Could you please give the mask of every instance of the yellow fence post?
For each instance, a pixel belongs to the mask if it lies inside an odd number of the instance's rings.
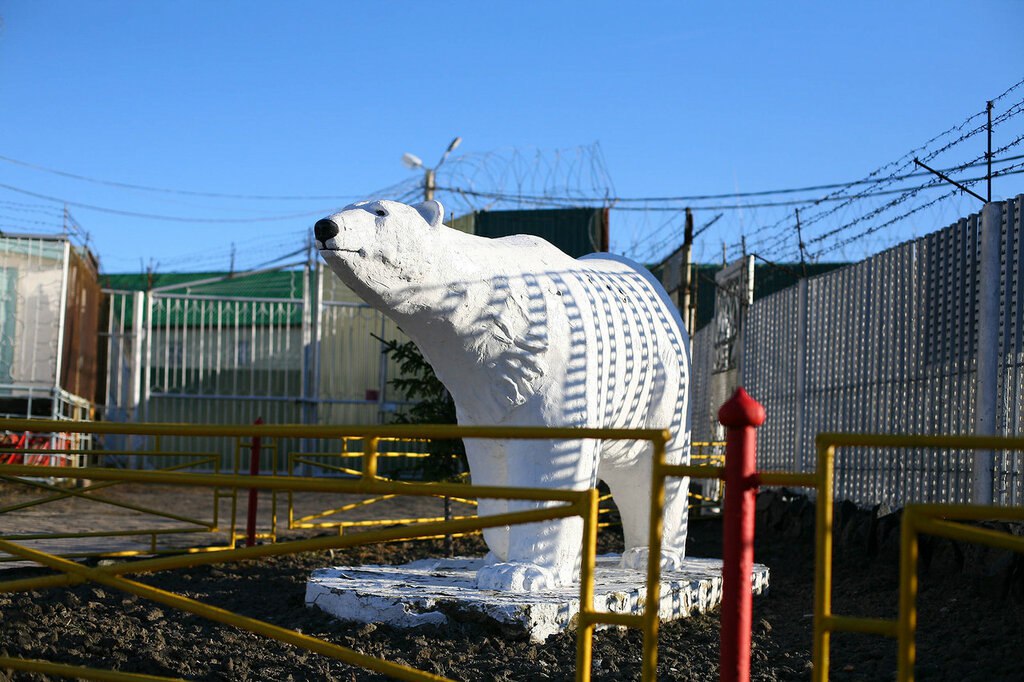
[[[594,582],[595,576],[599,494],[595,487],[586,491],[586,496],[582,504],[581,514],[583,518],[583,539],[581,552],[579,623],[577,629],[577,662],[576,681],[581,682],[589,682],[591,676],[592,658],[592,642],[595,625],[594,592]]]
[[[898,636],[898,664],[897,678],[899,682],[912,682],[916,655],[914,638],[917,618],[916,603],[918,584],[917,572],[919,547],[916,524],[917,517],[911,504],[904,508],[901,530],[899,585],[899,612],[897,628]]]
[[[833,495],[832,490],[835,446],[817,443],[817,514],[815,534],[815,576],[813,642],[812,656],[813,666],[813,678],[818,682],[827,682],[829,673],[830,639],[829,620],[831,616]]]
[[[363,458],[363,480],[372,480],[377,478],[378,470],[378,444],[379,438],[375,437],[368,437],[364,439]]]
[[[647,593],[643,616],[643,635],[642,680],[656,680],[658,635],[660,616],[660,561],[663,527],[663,513],[665,494],[665,451],[670,435],[667,431],[662,433],[660,438],[652,441],[653,451],[652,455],[651,492],[647,571]]]

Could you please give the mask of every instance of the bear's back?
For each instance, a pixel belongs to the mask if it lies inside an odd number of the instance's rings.
[[[599,396],[597,403],[605,412],[597,416],[600,425],[618,428],[668,428],[678,434],[686,418],[690,367],[688,335],[677,310],[665,290],[650,272],[628,259],[611,254],[599,253],[583,257],[578,261],[588,276],[587,304],[595,318],[591,343]]]

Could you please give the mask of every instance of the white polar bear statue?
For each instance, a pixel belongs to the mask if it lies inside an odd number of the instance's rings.
[[[550,426],[671,429],[666,460],[681,464],[689,461],[689,344],[686,332],[666,293],[649,272],[626,259],[601,253],[574,260],[539,237],[519,235],[489,240],[442,226],[443,207],[433,200],[414,206],[383,200],[356,203],[314,224],[317,249],[331,269],[364,300],[394,320],[416,344],[454,399],[460,425]],[[465,439],[473,484],[585,490],[601,478],[609,487],[621,515],[625,538],[624,567],[646,568],[652,454],[648,442],[608,441],[500,441]],[[480,589],[536,591],[572,583],[578,576],[583,522],[577,518],[486,529],[483,536],[491,552],[476,578]],[[667,482],[661,566],[676,569],[685,554],[688,480],[670,477]],[[480,515],[536,508],[545,502],[480,499]]]

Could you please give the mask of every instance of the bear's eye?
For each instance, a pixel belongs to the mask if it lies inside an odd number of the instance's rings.
[[[375,212],[377,216],[379,216],[384,217],[388,215],[387,211],[383,209],[378,208]]]

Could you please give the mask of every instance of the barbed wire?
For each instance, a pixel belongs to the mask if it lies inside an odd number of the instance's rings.
[[[487,206],[550,207],[611,206],[616,213],[680,213],[685,206],[665,205],[674,202],[694,202],[693,210],[754,212],[758,209],[800,208],[812,210],[801,214],[806,243],[820,244],[839,237],[837,249],[898,223],[902,214],[887,218],[871,229],[844,237],[848,233],[907,203],[922,193],[934,191],[943,184],[930,173],[913,168],[914,158],[919,156],[927,162],[943,155],[988,130],[987,108],[971,115],[893,160],[876,168],[865,176],[849,182],[753,192],[650,197],[583,196],[578,193],[554,194],[547,188],[541,192],[511,192],[506,189],[445,186],[447,193],[490,202]],[[787,244],[790,249],[796,244],[793,212],[787,212],[774,221],[766,221],[745,237],[748,242],[777,252]],[[630,249],[632,255],[648,255],[670,246],[677,230],[673,217],[646,231],[644,240],[634,239]],[[821,196],[780,200],[710,204],[701,202],[718,198],[769,197],[826,190],[830,191]],[[992,130],[1024,111],[1024,99],[1020,99],[992,119]],[[992,165],[996,166],[1018,160],[1022,155],[999,157],[1003,152],[1015,148],[1024,137],[1019,137],[993,151]],[[981,154],[968,161],[947,166],[942,172],[950,174],[987,165],[986,154]],[[944,193],[920,205],[921,211],[940,203],[956,193]],[[993,178],[1021,173],[1016,165],[1000,169],[994,167]],[[1000,101],[1024,85],[1022,79],[991,101]],[[894,186],[901,180],[928,177],[927,181],[909,186]],[[824,231],[815,230],[814,225],[836,221]],[[874,203],[880,197],[894,197],[887,201]],[[732,243],[727,248],[742,248],[740,243]],[[985,178],[969,178],[973,183]]]
[[[601,204],[611,203],[619,211],[681,210],[687,207],[694,208],[691,202],[698,202],[706,200],[755,197],[804,193],[826,189],[841,188],[874,183],[869,180],[855,180],[846,182],[803,187],[717,194],[640,197],[611,196],[607,197],[583,197],[588,203]],[[438,189],[453,192],[462,192],[468,195],[484,198],[500,199],[504,201],[558,205],[563,204],[578,206],[581,198],[565,196],[512,194],[491,190],[477,190],[455,187],[439,187]],[[726,210],[762,206],[780,206],[812,203],[823,200],[817,198],[759,204],[733,204],[720,207],[716,206],[698,205],[702,209],[715,209],[720,208]],[[933,176],[930,172],[920,171],[895,176],[894,180],[901,180]],[[646,206],[633,208],[620,206],[625,203],[669,203],[678,202],[680,206]],[[1024,154],[1000,159],[993,159],[994,164],[1024,158]],[[975,163],[969,167],[982,167],[985,163]]]
[[[916,187],[892,189],[891,185],[909,170],[918,154],[927,163],[988,129],[988,122],[974,123],[989,113],[987,107],[894,160],[869,173],[871,181],[866,188],[850,194],[853,186],[824,196],[800,208],[814,208],[842,196],[841,201],[822,211],[801,214],[801,227],[805,232],[805,243],[821,243],[833,240],[833,246],[823,244],[816,255],[834,252],[895,225],[918,212],[933,207],[957,195],[957,191],[948,192],[921,204],[919,210],[905,211],[852,234],[837,238],[859,226],[881,217],[887,212],[907,203],[921,193],[942,186],[944,181],[935,178]],[[753,233],[755,247],[775,254],[791,241],[795,222],[793,214],[784,214],[774,222],[764,224]],[[992,130],[1018,116],[1024,109],[1024,98],[1015,102],[992,119]],[[987,165],[986,154],[980,154],[965,162],[950,166],[942,172],[952,175],[971,167]],[[992,151],[993,157],[1014,148],[1024,140],[1024,133]],[[993,171],[993,178],[1021,173],[1017,164]],[[1024,85],[1024,79],[1010,87],[991,102],[997,102]],[[813,226],[827,219],[834,222],[832,227],[816,234]],[[872,204],[875,198],[887,193],[897,194],[896,198],[880,204]],[[933,145],[951,134],[959,135],[933,148]],[[968,178],[972,185],[986,178]],[[881,169],[892,169],[891,173],[881,176]],[[733,251],[741,245],[733,243],[730,247]],[[1017,155],[1004,160],[1017,160]],[[857,215],[844,216],[852,211]]]
[[[856,219],[831,230],[825,232],[809,240],[809,243],[818,243],[847,230],[865,221],[878,216],[886,210],[898,206],[925,189],[943,185],[945,181],[937,177],[919,188],[906,191],[900,194],[897,198],[874,210],[867,213]],[[1024,133],[1009,144],[1002,147],[1001,152],[1011,148],[1024,141]],[[953,172],[958,172],[979,159],[984,158],[985,154],[982,155],[973,160],[953,169]],[[887,221],[880,226],[873,228],[871,232],[876,232],[883,227],[893,224],[893,221]],[[982,177],[969,180],[972,185],[987,178]],[[1011,174],[1010,169],[1015,167],[1003,169],[1004,174]],[[934,199],[928,205],[935,203]],[[994,173],[992,177],[997,177]]]
[[[866,178],[874,188],[887,187],[897,180],[913,163],[913,158],[947,135],[964,130],[974,121],[988,113],[987,109],[973,114],[960,123],[935,136],[922,145],[911,150],[896,160],[883,165],[868,174]],[[808,216],[805,214],[802,224],[804,230],[823,220],[851,207],[868,196],[869,192],[860,192],[851,196],[846,194],[855,186],[851,183],[848,187],[827,195],[807,204],[804,208],[810,208],[843,196],[842,201],[828,210]],[[959,137],[926,154],[925,161],[930,160],[987,129],[987,122],[971,129]],[[1019,114],[1024,104],[1023,98],[993,120],[993,128]],[[756,230],[755,235],[764,232],[776,232],[785,224],[789,223],[792,219],[790,215],[785,215],[776,222]],[[1001,99],[1024,84],[1024,79],[1009,88],[992,102]],[[891,202],[890,207],[897,205],[913,194],[903,197],[900,191],[901,197]],[[894,168],[893,173],[881,178],[876,177],[887,168]],[[961,170],[969,164],[961,164],[948,170],[954,172]],[[1003,147],[1003,151],[1014,146],[1019,140]],[[927,183],[917,191],[920,191],[936,183]],[[875,216],[882,211],[877,208],[872,212]],[[773,243],[778,244],[782,239],[775,238]],[[847,222],[844,227],[851,227],[853,222]],[[876,194],[884,190],[875,189],[872,193]],[[983,157],[977,157],[972,163]]]
[[[780,207],[805,206],[830,200],[822,199],[799,199],[770,202],[759,202],[728,204],[714,204],[657,206],[618,206],[619,201],[643,201],[654,202],[660,200],[656,198],[643,199],[639,198],[611,199],[611,203],[617,212],[679,212],[689,208],[693,209],[722,211]],[[604,200],[592,199],[584,206],[580,201],[562,197],[552,198],[478,191],[459,188],[444,187],[438,188],[450,192],[462,192],[468,195],[539,206],[560,207],[593,207]],[[918,191],[930,188],[934,183],[930,182],[922,185],[885,190],[859,193],[852,198],[859,199]],[[983,163],[974,163],[966,166],[962,165],[942,170],[942,172],[955,172],[971,167],[983,166]],[[992,161],[994,164],[1024,158],[1023,154]],[[935,177],[931,172],[907,174],[901,177]],[[793,192],[795,190],[780,190],[772,193],[780,194]],[[834,198],[830,201],[841,201],[843,198]],[[761,192],[762,197],[768,192]],[[760,227],[757,232],[764,230]]]
[[[736,221],[721,221],[709,235],[722,241],[727,251],[746,247],[770,257],[798,250],[793,209],[799,209],[804,243],[814,246],[812,258],[840,250],[864,238],[878,235],[912,215],[941,206],[958,195],[955,190],[922,200],[943,186],[942,181],[913,167],[915,157],[927,163],[940,159],[941,172],[953,176],[989,163],[985,154],[972,156],[967,162],[951,163],[951,154],[988,129],[988,108],[969,116],[907,152],[855,180],[756,191],[644,197],[618,196],[599,143],[552,151],[518,148],[452,157],[437,172],[437,194],[450,212],[461,213],[483,210],[534,208],[611,208],[636,226],[628,253],[650,255],[677,246],[682,210],[729,212]],[[209,212],[232,210],[235,215],[202,217],[127,210],[121,207],[82,202],[1,182],[0,189],[40,199],[51,204],[0,200],[1,219],[43,225],[46,217],[63,220],[67,207],[158,221],[217,224],[236,224],[296,221],[332,213],[338,206],[315,208],[306,211],[238,217],[253,207],[215,206]],[[128,190],[236,201],[344,201],[374,197],[391,198],[410,203],[423,197],[426,179],[421,170],[392,185],[364,195],[247,194],[171,188],[109,180],[0,156],[0,161],[85,182]],[[1020,173],[1022,155],[1009,155],[1024,139],[1020,133],[993,152],[993,179]],[[992,130],[1000,130],[1024,111],[1024,99],[1015,99],[992,119]],[[993,104],[1008,101],[1024,84],[1023,78],[992,100]],[[203,252],[206,258],[228,260],[233,250],[227,246]],[[278,236],[279,242],[305,238],[306,228]],[[15,213],[40,216],[32,222],[16,217]],[[974,184],[985,178],[973,176],[959,182]],[[183,257],[174,262],[189,264],[195,259]],[[927,176],[927,181],[906,183]],[[667,219],[653,217],[669,212]]]
[[[932,143],[940,139],[945,133],[933,138],[926,143],[909,151],[896,160],[879,168],[895,167],[893,173],[872,183],[875,188],[887,187],[896,181],[896,177],[907,169],[914,166],[913,158],[919,158],[926,163],[958,145],[987,130],[987,123],[983,123],[936,149],[924,153]],[[807,216],[803,224],[808,228],[862,197],[858,194],[848,197],[848,202],[843,202],[829,210]],[[1009,110],[992,121],[993,129],[1003,122],[1018,114],[1024,104],[1024,98],[1011,107],[1012,115]],[[962,130],[971,121],[988,113],[985,109],[945,132]],[[962,165],[949,171],[954,172],[962,169]],[[811,203],[812,206],[820,204],[822,200]],[[977,158],[970,163],[977,162]]]
[[[599,143],[571,148],[545,151],[534,148],[517,148],[457,157],[438,170],[439,192],[444,192],[447,207],[458,212],[519,208],[526,206],[553,207],[591,202],[603,203],[616,193]]]
[[[824,248],[818,254],[828,253],[844,247],[856,240],[875,233],[891,225],[901,221],[934,204],[953,195],[961,193],[960,188],[953,188],[947,192],[924,204],[919,205],[882,223],[874,225],[860,233]],[[1024,163],[1019,163],[1012,167],[1004,170],[1001,175],[1022,172],[1016,169],[1024,169]],[[968,180],[961,182],[966,186],[971,186],[987,178],[981,177]],[[998,177],[994,173],[992,177]]]

